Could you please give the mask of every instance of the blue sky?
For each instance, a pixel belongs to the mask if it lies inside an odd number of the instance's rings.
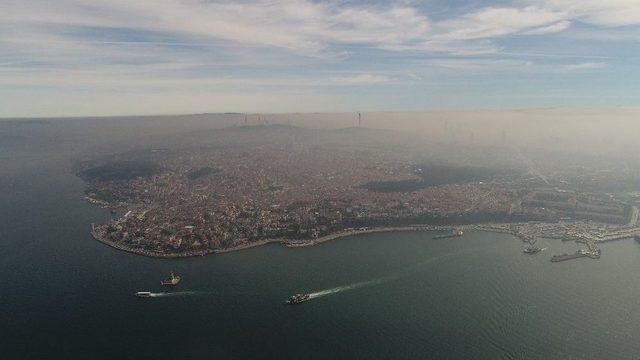
[[[251,0],[243,1],[179,0],[1,0],[0,5],[0,117],[27,116],[62,116],[231,112],[382,111],[437,109],[556,107],[640,106],[640,0],[402,1],[367,1]]]

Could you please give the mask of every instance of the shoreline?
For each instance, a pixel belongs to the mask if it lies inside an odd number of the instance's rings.
[[[161,253],[133,247],[103,239],[93,229],[90,232],[93,238],[99,242],[118,250],[149,257],[167,259],[184,258],[209,255],[212,254],[221,254],[239,251],[253,248],[265,245],[278,243],[288,248],[298,248],[319,245],[334,240],[350,236],[374,233],[384,233],[418,231],[450,231],[454,229],[472,230],[502,233],[512,233],[498,228],[484,227],[487,225],[496,225],[494,224],[470,224],[457,226],[451,225],[436,225],[418,224],[393,227],[377,227],[354,229],[348,229],[338,232],[326,235],[315,239],[305,240],[267,239],[254,242],[240,244],[229,248],[221,249],[214,249],[181,253]]]

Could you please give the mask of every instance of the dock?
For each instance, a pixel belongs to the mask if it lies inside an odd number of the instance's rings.
[[[587,249],[582,249],[578,250],[573,254],[567,254],[555,255],[551,258],[551,262],[558,262],[573,259],[584,257],[588,257],[592,259],[599,259],[602,251],[596,245],[594,241],[590,240],[586,240],[585,243],[587,245]]]

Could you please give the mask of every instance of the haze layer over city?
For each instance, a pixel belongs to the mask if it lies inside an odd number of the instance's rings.
[[[59,0],[8,0],[0,4],[0,213],[0,322],[10,331],[2,337],[0,352],[5,359],[635,359],[640,352],[640,182],[638,73],[640,5],[628,0],[424,1],[345,1]]]

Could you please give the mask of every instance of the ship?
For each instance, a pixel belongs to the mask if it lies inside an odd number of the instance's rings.
[[[579,250],[572,254],[570,254],[566,253],[552,256],[551,261],[552,262],[557,262],[578,258],[587,256],[584,253]]]
[[[294,305],[299,304],[306,301],[310,299],[310,294],[295,294],[285,301],[285,304],[290,305]]]
[[[532,246],[528,246],[524,248],[523,252],[527,254],[534,254],[539,252],[543,250],[542,249],[537,247]]]
[[[458,237],[463,236],[464,232],[461,230],[453,230],[451,233],[447,234],[438,235],[433,237],[433,239],[440,239]]]
[[[172,271],[170,277],[166,279],[161,282],[161,285],[168,286],[175,286],[180,282],[181,278],[180,276],[175,276],[173,272]]]
[[[140,291],[135,294],[136,297],[146,298],[147,297],[151,297],[152,293],[148,291]]]

